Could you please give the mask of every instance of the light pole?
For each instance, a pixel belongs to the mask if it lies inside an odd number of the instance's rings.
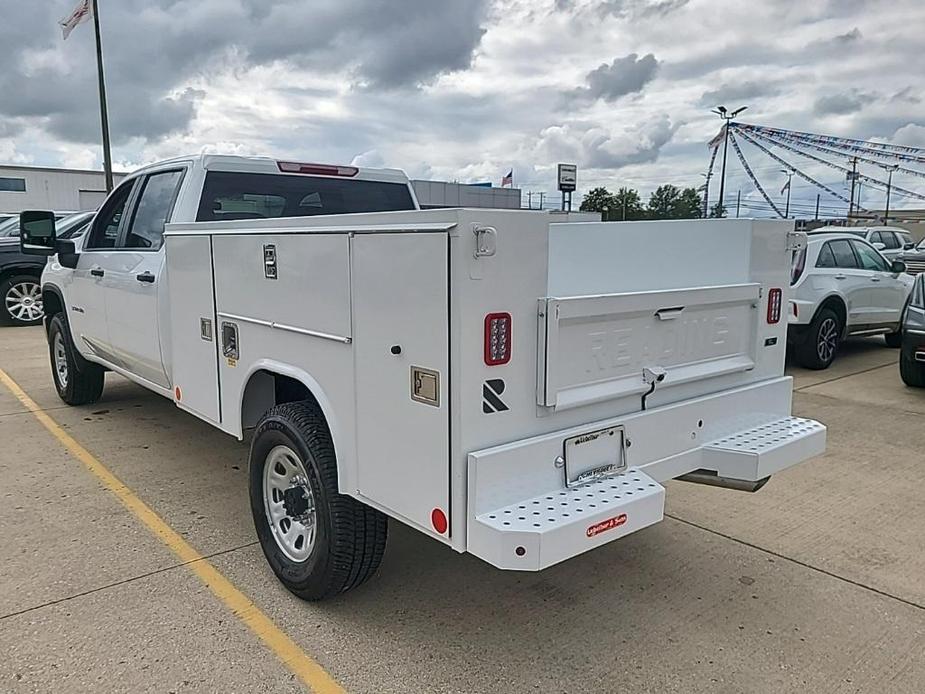
[[[705,180],[703,188],[704,192],[703,199],[703,212],[702,217],[706,219],[709,213],[708,204],[709,186],[712,175],[712,169],[700,174]]]
[[[884,217],[884,224],[888,226],[889,222],[889,210],[890,200],[891,184],[893,172],[899,168],[899,164],[886,165],[880,164],[881,168],[888,172],[888,180],[886,190],[886,197]]]
[[[747,108],[747,106],[743,106],[729,113],[726,108],[720,105],[712,111],[714,113],[724,120],[724,136],[723,153],[721,169],[721,177],[719,195],[719,205],[718,209],[721,213],[725,209],[724,202],[724,195],[725,175],[727,154],[729,131],[729,125],[733,119]]]
[[[782,169],[781,172],[787,175],[788,179],[785,185],[787,192],[786,206],[785,213],[785,218],[789,218],[789,210],[791,195],[791,187],[792,177],[794,173],[792,169]]]
[[[608,221],[609,206],[605,205],[602,208],[602,221]]]

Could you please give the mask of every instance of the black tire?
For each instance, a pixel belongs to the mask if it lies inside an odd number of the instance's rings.
[[[900,374],[903,381],[907,386],[921,388],[925,388],[925,363],[916,361],[913,352],[911,348],[906,347],[902,351],[900,357]]]
[[[841,321],[837,314],[829,308],[823,308],[815,316],[807,331],[804,341],[795,349],[795,356],[798,363],[805,368],[816,370],[821,370],[829,367],[836,355],[843,328]]]
[[[300,598],[311,601],[327,599],[360,585],[373,575],[381,563],[387,538],[387,518],[384,514],[338,492],[337,465],[332,439],[325,418],[313,400],[278,405],[268,411],[257,425],[250,449],[249,468],[250,503],[256,530],[263,551],[273,571],[286,588]],[[315,507],[314,544],[305,560],[295,561],[285,553],[276,539],[264,500],[264,471],[271,452],[283,445],[295,452],[304,468]],[[282,525],[288,515],[277,523]]]
[[[69,405],[82,405],[94,403],[100,399],[104,386],[105,370],[100,366],[84,359],[77,351],[73,344],[69,327],[63,313],[57,313],[48,322],[48,333],[49,355],[53,378],[57,393],[62,400]],[[66,366],[66,372],[63,377],[58,371],[58,360],[62,355],[56,355],[56,351],[59,347],[63,348],[63,356],[62,365]]]
[[[893,348],[901,348],[903,340],[902,331],[901,329],[893,333],[889,333],[884,336],[885,342],[888,347]]]
[[[6,277],[0,283],[0,323],[6,325],[23,326],[36,325],[42,322],[44,315],[42,308],[42,302],[40,284],[40,279],[35,275],[20,274]]]

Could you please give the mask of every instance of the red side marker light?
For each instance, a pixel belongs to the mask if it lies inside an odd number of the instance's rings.
[[[439,508],[434,508],[431,515],[431,519],[433,527],[439,534],[443,534],[447,531],[448,525],[448,521],[445,513]]]
[[[181,399],[181,390],[179,386],[176,386],[174,392],[176,401],[180,401]]]

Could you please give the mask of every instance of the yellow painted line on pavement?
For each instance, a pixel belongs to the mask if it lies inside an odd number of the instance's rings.
[[[64,430],[33,401],[30,397],[4,370],[0,369],[0,380],[10,391],[65,448],[76,458],[135,516],[175,554],[232,612],[242,622],[306,685],[318,694],[338,694],[346,692],[328,673],[222,574],[96,458]]]

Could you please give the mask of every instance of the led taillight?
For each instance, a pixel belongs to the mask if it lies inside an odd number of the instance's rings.
[[[768,324],[775,324],[780,321],[782,300],[782,290],[779,288],[771,288],[768,293],[767,320]]]
[[[491,366],[509,363],[511,356],[512,332],[512,321],[510,313],[491,313],[485,316],[484,325],[484,358],[485,364]]]
[[[791,278],[790,282],[791,286],[795,285],[804,272],[806,259],[806,248],[793,252],[791,271]]]
[[[278,161],[277,164],[280,171],[288,173],[296,173],[333,176],[352,177],[357,175],[359,171],[357,167],[294,162]]]

